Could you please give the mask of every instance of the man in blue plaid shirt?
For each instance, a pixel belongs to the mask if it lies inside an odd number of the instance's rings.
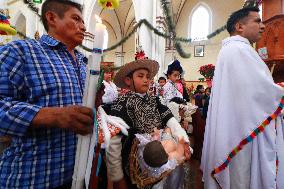
[[[72,180],[75,159],[76,139],[76,133],[85,135],[92,132],[93,114],[91,109],[81,106],[83,93],[86,66],[83,55],[73,48],[82,43],[85,31],[81,6],[68,0],[46,0],[42,6],[42,20],[48,35],[43,35],[39,41],[29,40],[15,41],[0,48],[0,135],[7,135],[12,137],[11,146],[4,151],[0,158],[0,188],[34,188],[38,189],[45,188],[70,188]]]

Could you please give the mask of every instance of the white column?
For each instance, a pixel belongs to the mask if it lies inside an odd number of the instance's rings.
[[[160,68],[158,74],[158,76],[164,76],[163,73],[163,72],[165,68],[165,60],[164,62],[165,56],[165,42],[166,42],[165,38],[156,35],[155,46],[155,52],[156,59],[159,63],[160,64]],[[160,32],[165,33],[166,31],[166,27],[165,18],[163,14],[163,9],[162,11],[161,5],[159,0],[157,0],[156,3],[155,11],[156,13],[156,27]]]
[[[124,65],[124,58],[125,52],[115,52],[116,58],[115,63],[115,67],[118,67]]]
[[[149,3],[149,1],[147,0],[133,0],[133,2],[135,13],[136,21],[138,22],[142,19],[146,19],[147,21],[153,25],[153,19],[154,21],[153,12],[153,3]],[[148,29],[145,25],[142,25],[139,30],[139,41],[141,46],[145,53],[146,57],[149,57],[147,58],[152,59],[153,57],[152,53],[153,49],[152,46],[154,42],[152,31]],[[143,10],[142,8],[143,6]]]

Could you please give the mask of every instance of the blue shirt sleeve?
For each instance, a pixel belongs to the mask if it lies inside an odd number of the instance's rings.
[[[6,135],[10,135],[23,136],[26,132],[30,125],[34,117],[40,109],[42,107],[28,103],[24,94],[25,87],[24,66],[24,56],[21,52],[20,48],[11,45],[7,45],[0,48],[0,130],[1,134]]]

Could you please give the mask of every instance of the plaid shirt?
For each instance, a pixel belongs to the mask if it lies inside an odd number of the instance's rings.
[[[30,127],[31,122],[34,117],[41,107],[62,107],[70,105],[81,104],[85,77],[86,66],[83,55],[76,51],[77,63],[75,61],[67,50],[66,46],[60,42],[45,34],[39,41],[31,40],[15,41],[5,46],[0,47],[0,134],[12,136],[12,143],[10,147],[6,149],[0,158],[0,188],[34,188],[38,189],[43,188],[55,188],[67,182],[71,182],[75,160],[76,136],[73,132],[56,128],[43,128],[37,129]]]

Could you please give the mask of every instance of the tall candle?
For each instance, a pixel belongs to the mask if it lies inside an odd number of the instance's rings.
[[[95,33],[94,36],[95,34],[94,43],[94,48],[97,48],[102,49],[104,44],[104,39],[106,31],[106,26],[102,24],[100,19],[99,17],[95,17],[97,18],[97,21],[95,29]]]
[[[106,32],[106,28],[101,22],[97,22],[95,30],[94,47],[93,52],[90,56],[88,62],[87,76],[86,78],[84,94],[83,101],[83,105],[94,109],[95,102],[95,98],[98,80],[99,78],[100,65],[101,57],[103,52],[104,36]],[[78,135],[77,149],[76,154],[76,158],[73,177],[72,189],[79,189],[83,188],[84,184],[85,179],[85,185],[88,189],[88,187],[91,171],[92,162],[94,153],[94,148],[96,144],[97,139],[96,138],[96,128],[94,128],[93,133],[85,136]]]

